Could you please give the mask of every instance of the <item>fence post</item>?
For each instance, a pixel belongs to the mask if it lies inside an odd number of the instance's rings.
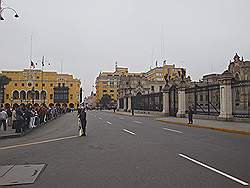
[[[167,82],[163,89],[163,114],[167,115],[168,117],[169,113],[169,91],[170,87],[168,83]]]
[[[131,111],[132,103],[132,99],[131,98],[133,97],[129,96],[128,97],[128,104],[127,111],[130,112]]]
[[[230,73],[227,69],[222,75],[220,80],[220,113],[219,117],[220,119],[229,120],[233,118],[232,111],[232,81],[233,77],[232,73]]]
[[[123,110],[126,111],[127,109],[126,97],[124,97],[123,101],[124,99],[124,106]]]
[[[178,87],[178,108],[177,117],[181,118],[185,117],[186,111],[186,103],[185,96],[186,98],[185,93],[186,85],[185,81],[181,81],[181,82]]]

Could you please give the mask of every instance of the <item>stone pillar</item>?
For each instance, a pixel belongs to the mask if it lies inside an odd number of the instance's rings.
[[[170,85],[169,87],[168,83],[164,86],[163,91],[163,111],[162,111],[164,115],[167,115],[168,117],[169,113],[169,93]]]
[[[126,101],[126,97],[124,97],[123,101],[124,99],[124,106],[123,110],[126,111],[127,110],[127,106],[125,105],[127,105]]]
[[[219,117],[220,119],[229,120],[233,118],[232,111],[232,86],[231,88],[233,76],[227,69],[222,75],[221,79],[219,80],[220,82],[220,113]]]
[[[186,110],[186,106],[185,91],[185,83],[186,82],[182,81],[179,86],[178,89],[178,108],[177,117],[183,118],[184,116],[185,118]]]
[[[128,104],[127,111],[130,112],[132,108],[132,97],[130,95],[128,98]]]

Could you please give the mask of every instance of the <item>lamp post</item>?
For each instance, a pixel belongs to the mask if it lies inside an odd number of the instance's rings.
[[[16,10],[11,7],[2,7],[2,0],[0,0],[0,20],[2,20],[3,22],[4,19],[2,15],[3,11],[6,10],[10,10],[14,12],[15,13],[14,17],[17,18],[20,16],[18,15]]]

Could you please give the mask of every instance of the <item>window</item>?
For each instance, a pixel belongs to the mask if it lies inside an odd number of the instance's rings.
[[[114,92],[114,90],[110,90],[110,92]]]
[[[151,91],[154,91],[154,86],[151,86]]]
[[[107,90],[103,90],[104,93],[108,91]]]
[[[51,87],[53,87],[53,84],[50,84]]]
[[[32,83],[29,82],[28,85],[30,88],[32,85]]]
[[[53,99],[53,94],[50,94],[50,99]]]
[[[19,99],[19,92],[17,90],[13,92],[13,99],[16,100],[14,99]]]
[[[38,83],[36,83],[35,86],[38,87]]]
[[[37,80],[38,79],[41,77],[37,76]]]
[[[70,94],[70,98],[72,101],[73,97],[73,94]]]
[[[203,95],[200,95],[200,101],[203,101]]]
[[[22,83],[22,86],[24,86],[24,83]]]
[[[71,87],[73,87],[73,84],[70,84]]]
[[[9,99],[9,94],[6,94],[6,99]]]
[[[45,85],[43,82],[42,86],[44,87]]]
[[[162,91],[162,86],[159,86],[159,91]]]
[[[15,87],[16,86],[19,84],[15,83]]]
[[[62,87],[65,87],[65,83],[62,83]],[[72,84],[71,83],[71,85],[72,85]]]
[[[61,83],[58,83],[58,87],[61,87]]]

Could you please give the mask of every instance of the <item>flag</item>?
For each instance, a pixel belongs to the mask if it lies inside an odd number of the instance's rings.
[[[30,62],[31,63],[30,66],[31,68],[35,68],[35,65],[33,61],[31,59]]]

